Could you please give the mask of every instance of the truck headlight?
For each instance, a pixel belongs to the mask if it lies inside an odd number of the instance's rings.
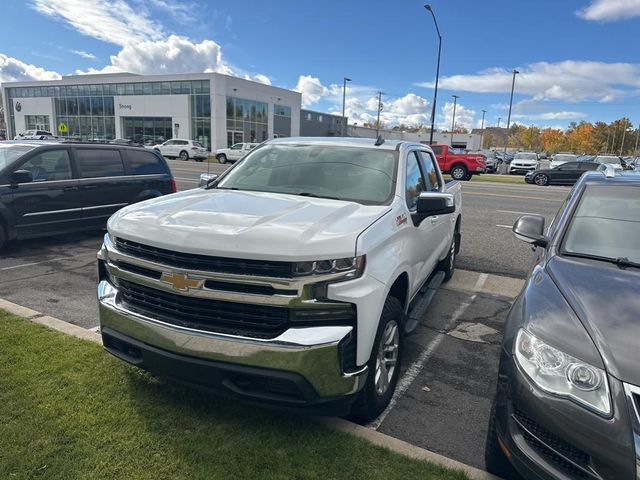
[[[344,279],[348,279],[357,278],[362,275],[365,265],[365,256],[359,256],[357,257],[349,257],[337,259],[312,261],[297,262],[293,264],[293,275],[297,277],[301,276],[324,275],[328,275],[339,274],[337,278]]]
[[[518,364],[537,386],[546,392],[570,399],[591,409],[602,415],[608,416],[611,412],[611,406],[608,383],[605,371],[575,358],[547,344],[524,329],[520,329],[517,336],[515,348],[515,357]]]

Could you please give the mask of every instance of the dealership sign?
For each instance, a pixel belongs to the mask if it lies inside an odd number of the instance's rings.
[[[130,104],[125,104],[119,103],[119,109],[122,110],[132,110],[132,105]]]
[[[15,105],[15,110],[18,112],[20,112],[22,109],[21,103],[20,102],[16,102]]]

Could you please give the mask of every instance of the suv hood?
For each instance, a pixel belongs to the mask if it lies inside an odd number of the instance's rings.
[[[211,190],[195,189],[131,205],[116,212],[107,223],[110,234],[165,249],[198,254],[267,260],[299,261],[304,260],[350,257],[355,255],[357,238],[362,231],[390,210],[390,206],[367,206],[352,202],[270,193],[211,189]]]
[[[640,292],[638,288],[640,284],[640,270],[632,268],[622,269],[613,264],[589,259],[560,257],[556,256],[547,264],[547,269],[554,281],[585,327],[598,348],[609,373],[621,380],[636,385],[640,385],[640,350],[637,345],[640,334]]]

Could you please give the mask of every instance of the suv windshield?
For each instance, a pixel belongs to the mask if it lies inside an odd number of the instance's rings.
[[[564,162],[572,162],[577,160],[577,155],[561,154],[556,154],[553,160],[557,162],[561,161]]]
[[[23,145],[0,144],[0,170],[4,169],[8,165],[26,153],[35,148],[35,146]]]
[[[597,257],[613,261],[620,259],[625,259],[634,263],[640,263],[640,244],[629,239],[640,239],[640,186],[613,186],[591,185],[586,188],[566,233],[564,245],[564,252],[570,254],[591,257]]]
[[[534,153],[519,153],[515,155],[514,159],[517,160],[537,160],[537,155]]]
[[[604,164],[621,164],[620,158],[616,156],[597,156],[594,161],[594,162]]]
[[[396,151],[379,149],[307,144],[275,144],[256,148],[235,168],[218,183],[217,188],[280,193],[317,197],[330,198],[367,204],[384,204],[389,202],[394,194],[395,184],[395,173],[398,155]]]

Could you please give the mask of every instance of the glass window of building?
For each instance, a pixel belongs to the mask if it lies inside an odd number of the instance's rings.
[[[274,105],[274,115],[282,116],[287,117],[291,117],[291,107],[279,105],[275,104],[277,105]]]
[[[48,115],[25,115],[25,124],[26,130],[43,130],[51,132],[50,120]]]
[[[267,103],[232,97],[227,97],[227,142],[229,147],[235,143],[242,142],[261,142],[267,140],[268,121],[267,117],[268,107]]]

